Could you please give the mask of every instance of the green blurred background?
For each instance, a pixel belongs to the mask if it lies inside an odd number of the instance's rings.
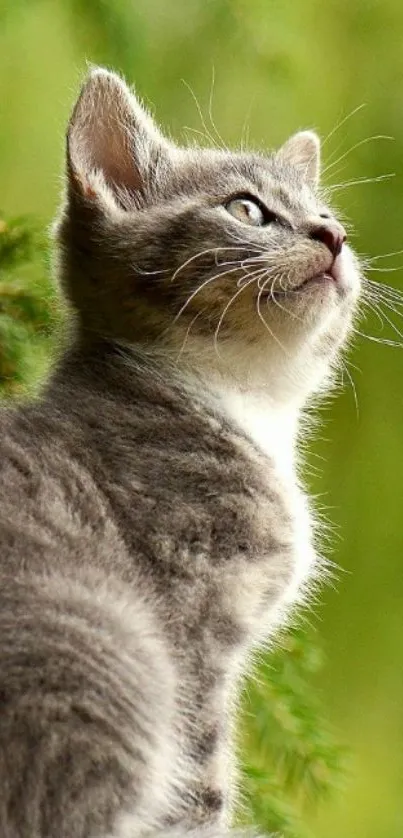
[[[86,62],[106,64],[126,74],[176,139],[186,138],[184,127],[203,130],[193,98],[182,79],[191,87],[207,120],[213,79],[212,107],[216,126],[227,144],[239,144],[242,136],[257,148],[275,146],[300,127],[315,127],[324,138],[334,131],[324,145],[324,162],[334,164],[326,175],[330,184],[394,173],[394,178],[343,187],[333,193],[337,204],[356,230],[352,241],[360,254],[375,256],[403,249],[403,4],[398,0],[191,0],[0,0],[0,209],[5,216],[32,215],[44,229],[53,218],[58,202],[61,180],[64,127]],[[309,618],[325,649],[326,664],[313,681],[340,741],[350,748],[349,771],[344,789],[305,814],[316,838],[403,838],[403,351],[357,337],[350,355],[359,411],[349,383],[323,414],[324,422],[311,458],[316,470],[308,480],[336,526],[333,556],[342,569],[333,585],[325,589]],[[373,278],[403,288],[403,253],[374,263],[397,271],[369,274]],[[378,319],[369,317],[361,329],[379,337],[397,338],[388,323],[382,331]],[[344,116],[365,104],[335,132]],[[380,139],[360,142],[376,135],[390,135],[394,140]],[[400,316],[391,315],[398,329],[403,326]],[[355,145],[359,145],[337,163],[337,159]]]

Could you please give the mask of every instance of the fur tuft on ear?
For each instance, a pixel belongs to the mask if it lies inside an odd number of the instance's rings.
[[[96,68],[90,74],[82,89],[69,123],[67,135],[67,161],[69,182],[72,189],[86,198],[99,201],[107,208],[119,207],[127,209],[138,204],[160,160],[169,156],[169,142],[163,138],[151,117],[119,76],[101,68]]]
[[[314,187],[318,184],[320,173],[320,140],[316,133],[309,131],[301,131],[292,136],[280,149],[277,154],[280,160],[299,169],[305,182]]]

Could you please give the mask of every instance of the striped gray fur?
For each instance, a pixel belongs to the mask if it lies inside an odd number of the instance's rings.
[[[312,542],[310,507],[295,474],[295,444],[299,416],[308,398],[327,384],[349,331],[359,289],[358,264],[346,245],[329,263],[329,245],[314,233],[325,210],[316,182],[319,152],[314,134],[298,134],[276,154],[262,155],[178,148],[166,139],[117,75],[95,70],[86,82],[69,126],[66,197],[57,225],[58,274],[72,310],[73,333],[39,399],[0,412],[0,838],[135,838],[147,835],[222,837],[230,825],[236,787],[231,731],[239,688],[253,650],[267,642],[305,594],[319,567]],[[224,207],[232,195],[257,194],[281,220],[258,228],[234,219]],[[268,272],[259,276],[274,293],[265,303],[263,322],[257,299],[261,286],[249,279],[257,251]],[[333,270],[334,287],[302,289],[302,282]]]

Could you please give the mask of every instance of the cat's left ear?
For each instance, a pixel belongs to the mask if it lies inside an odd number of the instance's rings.
[[[277,153],[277,157],[282,161],[299,169],[304,181],[314,188],[318,185],[320,174],[320,141],[318,136],[313,131],[301,131],[292,136],[280,149]]]
[[[67,163],[69,186],[73,193],[98,204],[102,204],[104,209],[123,208],[127,209],[140,205],[148,188],[154,182],[159,170],[168,164],[170,144],[161,134],[151,117],[120,77],[114,73],[99,68],[92,71],[83,87],[70,119],[67,135]]]

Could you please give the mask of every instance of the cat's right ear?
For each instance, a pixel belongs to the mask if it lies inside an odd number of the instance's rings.
[[[300,131],[289,138],[277,153],[277,158],[282,162],[292,166],[300,173],[301,179],[315,189],[318,185],[320,174],[320,140],[316,133],[312,131]]]
[[[104,210],[133,209],[142,205],[148,189],[162,169],[168,165],[171,146],[159,131],[151,117],[120,77],[114,73],[99,68],[92,71],[83,87],[70,119],[67,135],[67,167],[70,193],[92,203],[102,206]]]

